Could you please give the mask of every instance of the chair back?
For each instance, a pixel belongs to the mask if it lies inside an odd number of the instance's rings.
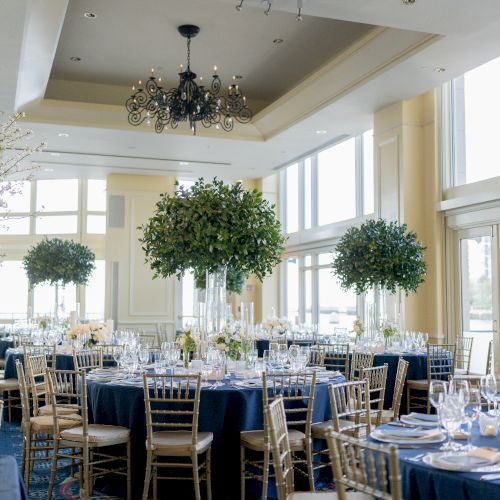
[[[368,368],[373,366],[374,358],[374,353],[353,352],[351,359],[350,380],[361,380],[361,372],[363,368]]]
[[[325,352],[323,348],[322,347],[318,347],[314,346],[316,347],[312,347],[311,346],[308,366],[310,366],[319,367],[324,366],[325,360]]]
[[[83,440],[85,441],[88,437],[88,411],[86,374],[85,370],[64,370],[46,369],[46,376],[49,398],[52,404],[54,428],[54,435],[56,439],[60,436],[59,419],[64,418],[65,421],[72,420],[75,422],[75,426],[79,426],[83,427]]]
[[[48,367],[55,368],[56,356],[56,345],[32,344],[23,344],[23,348],[24,360],[28,356],[45,355],[47,364]]]
[[[278,494],[278,500],[287,500],[288,495],[294,491],[294,471],[291,451],[288,436],[287,422],[284,404],[282,398],[278,398],[264,408],[266,434],[270,443],[275,474],[276,482],[276,487]]]
[[[394,445],[382,446],[332,431],[326,433],[336,487],[339,500],[345,500],[349,498],[346,494],[345,489],[354,489],[371,497],[384,500],[403,500],[397,452],[398,448]]]
[[[391,409],[393,411],[393,415],[394,419],[398,419],[402,396],[407,373],[409,362],[400,357],[398,361],[397,371],[396,376],[393,397]]]
[[[23,426],[30,423],[31,413],[28,384],[27,385],[24,369],[22,364],[18,358],[15,363],[16,369],[21,403],[22,415],[22,420]]]
[[[114,359],[116,353],[123,353],[125,345],[121,344],[103,344],[98,347],[102,350],[103,358],[104,359]]]
[[[369,416],[369,402],[370,398],[369,387],[369,382],[366,380],[361,380],[329,385],[329,392],[332,415],[332,421],[333,429],[337,432],[348,433],[357,437],[362,436],[369,435],[371,431],[371,424]]]
[[[349,375],[349,344],[335,343],[331,344],[318,344],[318,347],[323,349],[325,353],[324,358],[324,364],[328,370],[340,371],[347,379]]]
[[[268,374],[264,371],[262,375],[263,387],[263,404],[264,408],[277,398],[281,398],[284,403],[285,412],[288,426],[295,428],[300,428],[304,433],[307,439],[310,439],[311,433],[312,417],[314,396],[315,394],[316,372],[301,372],[282,374]]]
[[[166,431],[187,431],[192,433],[192,445],[197,444],[198,425],[201,383],[201,374],[175,375],[144,373],[143,378],[144,395],[146,418],[147,442],[152,443],[153,433],[159,430]]]
[[[379,426],[381,423],[387,379],[388,364],[387,363],[382,366],[362,368],[361,373],[361,380],[368,380],[369,384],[369,389],[370,399],[369,404],[371,416],[375,416],[375,426]]]
[[[34,415],[38,415],[39,402],[39,398],[46,395],[48,391],[45,376],[46,371],[48,367],[47,364],[47,358],[45,354],[41,354],[24,356],[27,378],[27,383],[33,399],[33,409]]]
[[[455,344],[427,344],[427,377],[429,384],[431,380],[442,380],[447,381],[454,375],[455,348]]]
[[[99,368],[103,368],[103,352],[101,348],[97,349],[91,349],[78,351],[74,350],[73,353],[74,368],[76,371],[83,370],[89,370]]]
[[[456,361],[455,365],[456,369],[462,370],[466,373],[469,373],[470,369],[471,356],[473,343],[473,337],[464,337],[462,336],[457,339],[456,346]]]
[[[489,342],[487,354],[486,366],[486,370],[485,372],[486,374],[493,373],[493,342],[491,339]]]

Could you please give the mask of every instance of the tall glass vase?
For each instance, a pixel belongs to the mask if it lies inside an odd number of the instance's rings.
[[[226,314],[227,310],[226,303],[226,284],[227,266],[218,266],[212,273],[206,272],[206,289],[205,312],[205,336],[207,337],[214,334],[219,333],[223,330],[226,325]],[[208,340],[205,337],[204,341]]]
[[[59,285],[57,282],[54,286],[54,297],[55,299],[54,304],[53,321],[54,325],[58,325],[59,323]]]

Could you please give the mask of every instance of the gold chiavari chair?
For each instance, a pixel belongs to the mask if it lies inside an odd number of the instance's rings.
[[[349,380],[353,381],[360,380],[361,372],[363,368],[369,368],[373,366],[374,358],[374,353],[353,352],[352,355],[351,360],[350,375]]]
[[[409,362],[400,357],[398,361],[398,365],[397,370],[394,390],[392,404],[390,409],[384,410],[382,412],[382,417],[381,422],[386,423],[395,420],[399,419],[400,406],[407,372],[409,364]]]
[[[315,439],[326,440],[327,431],[332,427],[337,432],[346,433],[355,437],[364,437],[370,434],[371,430],[371,422],[369,416],[369,403],[370,397],[369,388],[369,384],[367,380],[361,380],[329,385],[329,394],[332,416],[332,420],[319,423],[312,424],[312,437]],[[328,455],[328,449],[324,448],[316,454],[321,461],[314,468],[320,468],[328,465],[321,460],[323,456]]]
[[[427,344],[427,378],[422,380],[407,380],[407,410],[408,414],[412,410],[426,409],[426,413],[430,413],[431,405],[428,396],[428,392],[431,380],[442,380],[447,381],[454,375],[455,349],[455,344]],[[425,396],[417,395],[412,395],[412,391],[417,391],[418,394],[425,393]]]
[[[103,358],[103,363],[105,359],[107,361],[115,360],[116,356],[122,354],[125,346],[122,344],[102,344],[98,346],[102,350]]]
[[[313,367],[323,367],[325,363],[325,350],[321,347],[312,347],[311,346],[308,366]]]
[[[151,478],[153,478],[153,498],[157,500],[157,479],[192,479],[185,476],[175,477],[158,475],[158,468],[192,468],[195,496],[196,500],[201,499],[200,480],[206,480],[207,492],[207,499],[211,500],[211,448],[213,437],[212,432],[198,432],[198,424],[201,384],[201,378],[200,374],[176,375],[154,374],[145,373],[143,377],[147,438],[146,444],[147,454],[147,461],[143,495],[143,500],[147,500]],[[200,462],[199,456],[205,454],[205,459]],[[168,457],[168,462],[159,460]],[[186,463],[186,459],[190,459],[190,463]]]
[[[361,370],[361,380],[368,380],[369,384],[369,389],[370,399],[369,403],[370,413],[370,418],[373,425],[378,426],[381,424],[383,409],[386,386],[388,365],[387,363],[382,366],[363,368]]]
[[[456,353],[455,374],[469,374],[470,370],[470,366],[473,343],[473,337],[459,337],[456,343]]]
[[[54,450],[53,437],[54,429],[53,416],[31,415],[29,392],[29,388],[23,367],[20,361],[16,359],[16,368],[18,380],[22,411],[22,420],[21,427],[23,435],[22,473],[27,492],[29,491],[29,485],[30,475],[36,461],[52,459],[47,452]],[[77,416],[73,411],[69,420],[63,418],[59,419],[59,425],[61,429],[66,429],[80,424],[72,419]]]
[[[103,353],[102,349],[98,348],[99,349],[93,349],[83,350],[79,351],[73,350],[73,354],[74,368],[76,371],[83,370],[89,370],[99,368],[103,368]]]
[[[12,409],[16,407],[19,408],[21,403],[20,402],[20,398],[18,394],[19,386],[18,379],[14,378],[4,379],[6,378],[0,378],[0,391],[3,400],[7,405],[9,423],[12,419]]]
[[[28,390],[33,402],[33,411],[34,415],[39,415],[40,401],[41,399],[45,399],[47,391],[45,380],[45,375],[47,367],[47,358],[45,354],[27,355],[25,350],[24,360],[25,366],[25,370],[27,377]]]
[[[349,344],[333,343],[335,344],[318,344],[316,347],[323,349],[325,353],[324,358],[324,364],[328,370],[339,371],[348,379],[349,377]]]
[[[80,464],[80,499],[90,500],[94,478],[109,474],[115,474],[127,477],[127,500],[131,500],[131,459],[130,431],[127,427],[109,425],[89,424],[88,420],[86,370],[75,371],[47,369],[47,379],[50,399],[53,405],[54,447],[50,479],[47,498],[51,500],[59,463],[59,459],[71,459],[71,464],[75,460]],[[126,455],[113,455],[111,449],[108,453],[106,449],[112,447],[113,453],[116,446],[126,446]],[[63,428],[60,424],[62,418],[75,424],[70,428]],[[63,412],[76,407],[79,412],[69,415]],[[63,467],[71,466],[65,463]]]
[[[401,481],[401,477],[399,472],[398,447],[394,445],[383,446],[354,438],[330,429],[326,436],[332,459],[331,460],[339,500],[375,498],[383,500],[403,500]],[[353,489],[357,492],[346,492],[346,489]]]
[[[268,374],[264,372],[262,376],[263,384],[263,402],[264,408],[272,401],[281,398],[284,402],[294,469],[308,478],[310,490],[314,492],[314,481],[312,456],[313,452],[311,431],[313,406],[316,380],[316,372],[302,372],[283,374]],[[246,431],[240,432],[241,499],[245,498],[246,479],[256,479],[262,482],[262,498],[267,498],[267,491],[269,478],[270,452],[270,444],[265,430]],[[263,454],[262,459],[247,458],[246,449]],[[298,466],[306,466],[306,473]],[[304,454],[304,458],[299,457],[299,453]],[[252,471],[257,469],[258,473]]]

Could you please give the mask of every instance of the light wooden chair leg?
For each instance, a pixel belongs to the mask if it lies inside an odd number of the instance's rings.
[[[144,483],[143,497],[143,500],[147,500],[148,496],[149,488],[151,480],[151,474],[152,452],[148,450],[147,454],[147,458],[146,471]]]
[[[244,446],[240,446],[240,487],[241,489],[240,500],[245,500],[246,488],[246,484],[245,469],[246,471],[245,462],[245,448]]]
[[[157,500],[158,496],[158,465],[153,465],[152,469],[153,471],[153,500]]]
[[[211,447],[209,447],[206,453],[206,480],[207,496],[207,500],[211,500],[212,498],[211,476]]]
[[[83,471],[82,475],[83,477],[83,481],[82,488],[80,492],[80,498],[83,500],[90,500],[91,488],[89,473],[90,466],[89,465],[89,456],[90,452],[89,451],[88,446],[84,445],[82,452],[83,458]]]
[[[195,500],[201,500],[200,485],[199,473],[198,464],[198,456],[196,452],[196,451],[192,452],[193,475],[194,486],[195,494]]]
[[[24,472],[24,480],[26,488],[26,491],[28,494],[29,490],[29,480],[31,469],[32,452],[31,447],[32,441],[32,437],[31,430],[28,435],[26,437],[26,462]]]
[[[306,446],[305,452],[306,454],[307,466],[309,483],[309,487],[311,492],[315,492],[315,488],[314,471],[312,459],[312,444],[310,441]]]
[[[270,453],[267,449],[264,453],[263,475],[262,494],[262,500],[266,500],[267,498],[267,493],[269,477],[270,455]]]
[[[54,452],[52,460],[51,473],[50,477],[48,490],[47,495],[47,500],[51,500],[52,498],[52,494],[57,470],[58,460],[59,442],[57,439],[54,444]]]
[[[407,386],[407,399],[406,403],[407,407],[407,414],[411,413],[410,412],[410,395],[411,393],[410,388],[411,387]]]

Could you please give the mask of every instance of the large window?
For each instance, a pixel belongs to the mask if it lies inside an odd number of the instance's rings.
[[[289,166],[282,171],[280,178],[281,206],[281,221],[286,233],[290,235],[287,250],[288,256],[282,265],[281,313],[291,321],[299,321],[308,324],[317,324],[320,332],[331,333],[337,328],[351,328],[356,317],[361,317],[363,299],[342,290],[331,271],[332,253],[318,248],[333,248],[345,226],[345,221],[355,224],[374,212],[374,184],[373,131],[369,130],[360,136],[340,142]]]
[[[452,178],[454,185],[462,185],[500,176],[500,144],[498,140],[500,129],[498,118],[500,114],[500,57],[466,73],[452,82],[453,107],[453,144],[454,170]]]
[[[0,265],[0,283],[6,284],[0,291],[0,319],[4,318],[11,319],[26,318],[28,313],[35,317],[39,316],[52,315],[54,310],[54,287],[47,285],[37,285],[31,294],[28,293],[28,283],[20,259],[25,251],[44,235],[67,237],[90,246],[89,241],[98,243],[99,237],[87,235],[106,234],[106,180],[52,179],[16,183],[14,196],[4,193],[1,197],[6,206],[0,207],[0,242],[6,255],[4,260]],[[82,301],[81,316],[90,319],[104,318],[105,268],[104,260],[96,260],[96,269],[85,287],[67,286],[60,290],[59,303],[65,314],[78,308],[77,299]],[[94,250],[98,255],[98,247]]]

